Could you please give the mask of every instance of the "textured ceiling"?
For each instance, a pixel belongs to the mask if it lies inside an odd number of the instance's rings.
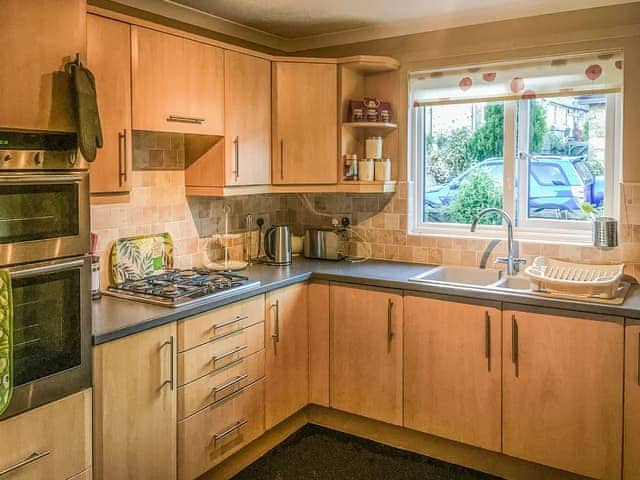
[[[423,19],[448,18],[452,16],[469,17],[470,23],[479,15],[485,18],[494,11],[497,19],[510,18],[614,4],[626,3],[630,0],[394,0],[172,0],[172,3],[180,4],[257,30],[288,39],[296,39],[376,27]]]

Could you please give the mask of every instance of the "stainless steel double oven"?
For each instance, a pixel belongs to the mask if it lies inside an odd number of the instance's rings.
[[[10,271],[13,297],[13,340],[14,390],[10,405],[0,418],[4,419],[91,386],[91,306],[89,245],[90,237],[89,188],[87,166],[77,153],[77,140],[75,134],[32,132],[0,131],[0,268]]]

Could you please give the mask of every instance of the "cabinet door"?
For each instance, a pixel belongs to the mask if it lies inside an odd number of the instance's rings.
[[[640,435],[640,321],[628,322],[626,329],[626,361],[625,370],[626,374],[625,389],[625,395],[624,462],[624,480],[640,480]]]
[[[337,66],[329,64],[293,63],[279,62],[274,64],[274,97],[275,119],[273,141],[273,173],[272,178],[274,184],[332,184],[337,182],[337,127],[338,123],[337,106]]]
[[[65,63],[74,59],[77,52],[84,58],[85,51],[85,26],[86,4],[84,0],[45,1],[41,0],[3,0],[0,4],[2,8],[2,27],[0,31],[0,82],[1,101],[0,108],[0,128],[39,130],[76,131],[71,97],[69,76],[63,71]]]
[[[501,312],[495,308],[410,296],[404,298],[404,426],[410,428],[464,443],[495,451],[501,450]]]
[[[261,185],[270,183],[271,107],[271,63],[266,60],[235,52],[225,50],[225,185]]]
[[[621,474],[624,327],[622,319],[593,317],[593,319],[566,317],[548,314],[504,310],[503,315],[503,452],[508,455],[599,479],[619,479]]]
[[[266,413],[265,418],[267,430],[296,412],[308,403],[308,355],[307,284],[299,284],[268,293],[266,299],[266,317],[268,321],[266,348]]]
[[[175,363],[175,348],[176,324],[171,324],[94,347],[94,473],[97,480],[152,478],[156,480],[174,480],[176,476],[177,407]]]
[[[389,423],[401,425],[403,396],[402,385],[402,353],[403,307],[402,296],[394,291],[374,290],[336,285],[331,285],[331,378],[330,399],[331,407]]]
[[[129,173],[131,169],[131,70],[130,25],[95,15],[87,15],[87,62],[96,80],[97,99],[104,141],[103,148],[98,149],[96,159],[90,168],[90,185],[92,193],[125,192],[129,190]]]
[[[223,51],[219,48],[141,27],[132,26],[132,49],[133,129],[200,134],[223,135],[224,127],[224,69]]]
[[[330,345],[330,288],[328,283],[314,283],[308,285],[309,304],[308,311],[309,333],[309,402],[327,407],[330,405],[329,393],[330,377],[329,371]]]

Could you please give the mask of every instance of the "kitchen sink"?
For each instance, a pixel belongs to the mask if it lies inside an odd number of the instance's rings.
[[[409,279],[411,281],[426,283],[472,286],[483,286],[488,287],[498,283],[501,279],[502,272],[498,270],[486,269],[482,269],[475,267],[451,266],[439,266],[427,272],[420,274]]]
[[[530,291],[532,287],[528,278],[523,276],[508,276],[501,279],[496,283],[491,285],[492,288],[506,289],[511,290]]]

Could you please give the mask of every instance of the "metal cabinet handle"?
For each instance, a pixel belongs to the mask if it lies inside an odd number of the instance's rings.
[[[279,313],[279,299],[274,302],[276,303],[271,305],[272,308],[275,308],[274,331],[273,329],[272,337],[275,341],[277,343],[279,342],[280,336]]]
[[[191,117],[185,116],[171,115],[167,117],[166,121],[171,122],[183,123],[194,124],[201,124],[205,122],[204,118]]]
[[[212,328],[215,337],[215,335],[216,329],[220,329],[247,319],[248,319],[248,315],[239,315],[234,318],[217,324],[214,324]],[[237,331],[241,330],[242,329],[238,329]]]
[[[164,381],[161,386],[163,387],[168,384],[169,384],[172,391],[175,387],[174,378],[174,371],[175,367],[174,362],[174,336],[171,336],[170,339],[162,344],[161,348],[168,346],[170,347],[170,379]]]
[[[394,334],[392,330],[392,311],[394,304],[393,300],[389,299],[388,298],[387,317],[387,339],[390,343],[392,339]]]
[[[491,321],[490,316],[488,311],[485,311],[485,357],[487,361],[488,371],[491,371]]]
[[[235,180],[237,183],[239,176],[239,137],[236,136],[234,140],[233,139],[234,149],[234,162],[235,164],[233,173],[234,173]]]
[[[515,313],[512,317],[512,362],[515,367],[515,373],[516,379],[519,375],[519,337],[518,326],[517,321]]]
[[[226,358],[233,356],[233,355],[242,351],[248,348],[248,346],[246,345],[243,345],[236,347],[225,353],[215,356],[211,357],[215,368],[215,363]]]
[[[127,150],[126,129],[122,130],[124,131],[118,133],[118,154],[119,186],[123,186],[127,179]]]
[[[213,388],[212,392],[214,396],[223,391],[247,379],[249,374],[244,374],[235,377],[232,379],[224,383]]]
[[[40,452],[35,452],[30,455],[25,459],[11,466],[6,468],[0,472],[0,477],[7,475],[15,471],[28,465],[36,462],[50,455],[50,451],[44,451]]]
[[[285,144],[284,139],[280,139],[280,166],[281,168],[280,172],[280,176],[281,180],[284,180],[285,172]]]
[[[223,439],[229,435],[237,431],[247,424],[249,420],[248,419],[244,419],[237,422],[225,430],[214,435],[212,440],[215,448],[216,443]]]

